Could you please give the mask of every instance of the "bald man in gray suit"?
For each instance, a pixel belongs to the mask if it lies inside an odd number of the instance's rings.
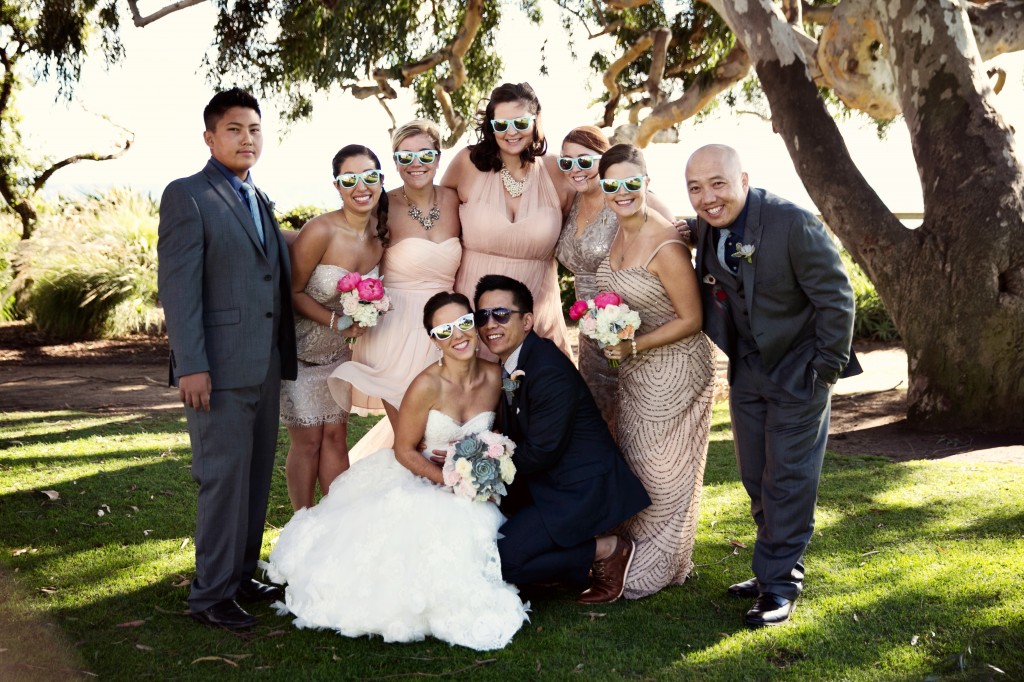
[[[832,387],[838,378],[861,372],[851,351],[855,298],[835,245],[816,216],[762,189],[750,188],[736,151],[724,145],[709,145],[694,152],[686,166],[687,191],[698,217],[692,235],[697,246],[696,269],[700,282],[705,331],[729,357],[730,409],[740,478],[749,496],[757,533],[752,566],[755,577],[728,588],[732,595],[757,599],[744,620],[751,627],[776,625],[788,621],[804,584],[803,556],[813,532],[816,495],[828,432]]]
[[[195,539],[196,571],[189,598],[190,613],[200,623],[233,629],[252,627],[257,620],[237,603],[280,598],[280,589],[253,579],[259,559],[278,433],[280,381],[296,377],[296,355],[288,251],[266,195],[254,187],[249,170],[259,158],[262,146],[261,118],[257,100],[238,88],[216,94],[204,111],[204,138],[212,157],[202,172],[170,183],[161,199],[158,249],[160,298],[163,306],[170,345],[170,382],[178,387],[185,408],[192,451],[192,476],[199,485]]]

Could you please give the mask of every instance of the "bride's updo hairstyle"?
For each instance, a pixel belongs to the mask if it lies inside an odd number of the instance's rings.
[[[630,163],[639,166],[644,174],[647,174],[646,164],[642,153],[639,148],[631,144],[621,143],[613,146],[602,154],[602,158],[599,162],[599,176],[603,179],[609,167],[616,164],[623,163]]]
[[[502,167],[496,136],[490,121],[495,118],[495,108],[498,104],[521,101],[535,118],[532,128],[533,142],[520,153],[520,159],[525,164],[532,163],[535,158],[545,155],[547,148],[547,144],[542,127],[540,102],[533,88],[527,82],[517,84],[503,83],[492,91],[485,111],[477,113],[477,125],[476,130],[479,142],[469,146],[471,163],[481,172],[499,172]]]
[[[332,160],[332,181],[339,174],[341,166],[346,159],[357,156],[367,156],[373,161],[376,169],[381,171],[381,164],[376,154],[366,146],[355,144],[350,144],[339,150]],[[381,185],[381,192],[377,207],[376,215],[378,223],[376,229],[378,238],[384,247],[388,246],[390,241],[387,223],[389,201],[387,192],[384,187],[382,172]]]
[[[433,317],[436,312],[448,304],[456,304],[464,307],[468,313],[474,312],[467,297],[462,294],[454,292],[439,292],[431,297],[426,303],[424,307],[423,321],[425,329],[428,333],[436,326],[433,321]]]

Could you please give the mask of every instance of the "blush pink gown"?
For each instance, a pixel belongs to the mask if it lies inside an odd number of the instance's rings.
[[[560,235],[562,220],[559,196],[542,162],[539,158],[529,168],[527,184],[520,200],[517,215],[511,215],[507,202],[507,194],[498,172],[474,173],[466,192],[467,201],[460,206],[463,249],[462,262],[455,281],[455,290],[467,296],[472,303],[476,285],[480,277],[487,274],[502,274],[521,281],[530,289],[534,299],[534,330],[538,335],[551,339],[568,357],[572,356],[561,306],[554,249]],[[482,347],[479,356],[494,359],[487,349]]]

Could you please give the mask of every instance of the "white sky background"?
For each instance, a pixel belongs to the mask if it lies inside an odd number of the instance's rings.
[[[56,87],[50,82],[23,89],[16,102],[24,118],[25,143],[31,151],[59,158],[86,151],[109,151],[119,132],[94,114],[102,114],[136,134],[133,146],[122,158],[112,161],[79,163],[55,173],[46,187],[50,196],[124,185],[158,197],[169,181],[198,171],[210,156],[202,138],[202,110],[213,94],[200,62],[210,46],[216,13],[212,3],[181,10],[139,30],[125,13],[121,33],[127,58],[107,71],[98,50],[85,66],[71,106],[55,99]],[[264,152],[252,175],[283,211],[301,203],[333,208],[339,201],[331,182],[330,161],[337,149],[349,143],[366,144],[381,157],[387,189],[398,181],[391,158],[387,115],[375,100],[358,100],[338,89],[316,99],[312,119],[286,129],[271,101],[261,102],[265,135]],[[539,31],[515,7],[507,7],[498,43],[505,64],[504,81],[528,81],[539,94],[550,148],[557,154],[564,134],[577,125],[596,123],[604,106],[592,103],[599,90],[588,90],[586,83],[601,85],[586,65],[593,48],[584,31],[575,37],[580,62],[572,62],[554,4],[543,3],[547,28]],[[704,143],[721,142],[739,148],[752,183],[813,209],[780,137],[772,132],[770,123],[754,115],[732,113],[724,108],[702,123],[683,122],[678,144],[652,144],[644,151],[653,186],[679,215],[691,213],[682,172],[689,154]],[[906,126],[895,122],[884,140],[879,140],[870,121],[860,119],[840,124],[854,162],[893,212],[922,211],[921,193]],[[1007,71],[1007,84],[995,100],[1000,112],[1019,130],[1024,123],[1024,57],[1003,55],[998,63]],[[388,102],[399,124],[413,118],[415,110],[409,93],[400,91],[400,100]],[[540,76],[541,51],[546,53],[549,76]],[[442,172],[459,145],[442,156]]]

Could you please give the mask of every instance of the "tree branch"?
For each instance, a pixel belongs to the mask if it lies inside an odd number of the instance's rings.
[[[747,76],[751,69],[751,61],[745,49],[738,42],[725,58],[711,71],[701,74],[679,99],[656,106],[652,111],[641,123],[637,132],[635,144],[640,147],[646,147],[657,133],[699,113],[719,94]]]
[[[603,75],[603,83],[609,94],[609,100],[606,105],[602,126],[608,127],[613,125],[615,112],[621,97],[621,91],[616,81],[621,72],[631,63],[640,57],[654,43],[654,31],[649,31],[640,37],[632,46],[610,65]]]
[[[671,31],[665,27],[654,29],[651,64],[647,81],[647,90],[653,104],[658,104],[664,99],[660,87],[664,74],[668,48],[671,40]]]
[[[51,176],[56,172],[65,167],[79,162],[88,160],[93,161],[102,161],[115,159],[120,157],[128,151],[134,141],[134,134],[130,138],[126,139],[120,149],[116,152],[110,154],[88,153],[80,154],[69,157],[53,164],[39,175],[38,175],[31,185],[35,191],[39,191]]]
[[[967,12],[982,59],[987,60],[1004,53],[1024,50],[1024,0],[1003,0],[984,4],[974,3],[967,3]]]
[[[462,24],[450,46],[451,55],[448,60],[452,71],[442,84],[447,93],[451,93],[462,87],[466,77],[466,70],[464,62],[464,57],[472,45],[482,24],[483,0],[468,0]]]
[[[141,28],[166,16],[177,11],[205,2],[207,0],[181,0],[166,6],[155,12],[147,16],[143,17],[139,11],[138,6],[138,0],[128,0],[128,4],[130,8],[135,26]]]

